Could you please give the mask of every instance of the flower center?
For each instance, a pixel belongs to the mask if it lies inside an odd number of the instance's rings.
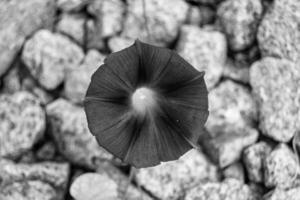
[[[145,114],[146,112],[151,110],[156,103],[155,97],[155,93],[150,89],[145,87],[141,87],[141,88],[136,89],[132,96],[132,105],[135,110],[140,114]]]

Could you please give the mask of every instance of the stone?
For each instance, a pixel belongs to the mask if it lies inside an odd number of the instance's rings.
[[[205,25],[214,23],[216,17],[216,13],[214,9],[213,9],[209,6],[200,5],[199,7],[201,15],[201,20],[200,25],[203,26]]]
[[[35,156],[37,160],[41,161],[45,161],[54,160],[57,152],[55,145],[52,141],[49,141],[45,143],[36,151],[36,155]]]
[[[244,66],[239,66],[233,61],[229,59],[228,59],[225,65],[224,64],[223,76],[227,78],[231,79],[237,82],[240,82],[244,84],[249,84],[250,74],[250,67]]]
[[[285,189],[293,187],[299,185],[300,181],[300,173],[299,164],[297,160],[296,156],[292,151],[286,144],[282,143],[281,143],[266,157],[264,165],[265,166],[264,171],[264,182],[267,187],[273,187]]]
[[[74,14],[64,13],[66,14],[62,14],[62,15],[56,26],[56,30],[68,36],[82,46],[84,45],[85,41],[85,27],[86,19],[83,15],[79,14]]]
[[[203,184],[200,184],[195,187],[189,191],[187,191],[187,194],[184,200],[257,200],[261,199],[258,194],[253,193],[253,191],[245,184],[235,179],[227,179],[220,183],[216,182],[211,182]]]
[[[183,196],[186,190],[195,185],[208,181],[217,181],[219,177],[218,171],[216,166],[212,164],[202,152],[193,149],[184,155],[178,160],[164,163],[155,167],[145,168],[139,170],[136,175],[136,179],[137,183],[144,187],[148,191],[156,197],[160,199],[164,199],[173,200],[178,199]]]
[[[217,14],[221,24],[222,29],[226,34],[228,41],[229,48],[235,51],[240,51],[252,45],[255,40],[258,26],[263,13],[263,8],[261,0],[242,0],[244,1],[236,0],[227,0],[222,2],[218,9]]]
[[[228,124],[213,129],[213,134],[208,135],[200,142],[202,145],[205,151],[215,163],[216,163],[222,168],[226,167],[233,163],[237,161],[242,157],[242,153],[245,148],[253,144],[257,141],[259,135],[257,130],[253,128],[247,126],[243,127],[234,127],[234,125]]]
[[[225,63],[227,55],[227,51],[226,40],[225,36],[221,33],[216,31],[209,31],[196,26],[188,25],[184,25],[181,29],[179,40],[176,48],[179,54],[198,70],[201,71],[205,71],[205,75],[204,78],[206,82],[208,89],[212,89],[220,79],[223,71],[223,67]]]
[[[54,188],[52,188],[49,184],[36,180],[32,180],[34,181],[15,182],[11,184],[3,186],[0,191],[0,199],[3,200],[50,200],[59,199]]]
[[[209,108],[210,114],[206,123],[206,128],[210,133],[214,134],[214,129],[222,128],[222,126],[230,124],[233,128],[236,127],[243,127],[247,125],[251,126],[254,125],[258,118],[257,109],[256,103],[252,96],[250,92],[247,88],[232,81],[226,80],[219,85],[210,92],[208,96],[209,104]]]
[[[249,180],[254,181],[252,182],[260,183],[264,181],[264,164],[266,157],[270,154],[272,149],[270,145],[265,142],[262,141],[252,145],[245,149],[243,153],[243,161],[245,165],[247,172]]]
[[[233,178],[238,180],[242,182],[246,181],[245,180],[245,175],[244,168],[241,162],[237,162],[235,163],[234,163],[227,167],[223,170],[223,176],[225,179],[229,178]]]
[[[134,40],[132,39],[122,37],[118,36],[114,37],[113,37],[109,39],[108,44],[109,48],[111,51],[112,52],[116,52],[121,50],[130,46],[134,43]]]
[[[44,28],[51,28],[54,22],[56,9],[54,0],[29,0],[25,1],[13,0],[1,0],[0,3],[0,64],[1,62],[0,71],[0,77],[4,74],[11,65],[17,55],[21,49],[26,38],[32,34],[39,29]]]
[[[27,151],[31,149],[33,145],[43,137],[44,132],[46,124],[45,119],[45,113],[38,100],[34,96],[27,92],[18,92],[13,94],[4,94],[0,96],[0,157],[15,158],[20,156]]]
[[[143,5],[143,1],[137,0],[128,0],[128,10],[126,18],[124,24],[124,29],[121,35],[134,39],[139,39],[145,42],[160,46],[166,46],[171,43],[175,40],[178,34],[180,27],[186,19],[187,14],[188,10],[188,5],[185,1],[181,0],[148,0],[145,4],[145,10],[146,18],[145,20]]]
[[[200,25],[202,21],[201,16],[202,18],[200,10],[198,6],[190,6],[189,8],[187,17],[186,22],[188,24],[198,26]]]
[[[300,195],[300,187],[295,187],[297,188],[288,189],[290,190],[285,190],[277,188],[274,190],[270,192],[264,196],[264,200],[298,200]]]
[[[10,69],[6,75],[6,76],[3,77],[3,82],[2,91],[3,93],[7,93],[11,94],[21,90],[21,82],[19,74],[19,69],[16,67],[12,67],[14,68]]]
[[[57,0],[57,4],[58,8],[64,11],[68,11],[66,12],[73,11],[79,11],[86,5],[91,1],[89,0]]]
[[[300,117],[300,69],[298,65],[287,60],[278,58],[266,57],[261,60],[256,62],[251,66],[250,73],[250,83],[252,87],[252,91],[258,104],[259,110],[259,126],[263,134],[279,142],[289,142],[297,130],[300,130],[300,125],[299,121]]]
[[[49,119],[49,123],[50,133],[52,135],[60,153],[66,158],[73,163],[82,166],[93,169],[97,166],[99,161],[112,159],[112,155],[102,148],[98,144],[94,136],[90,132],[88,128],[87,121],[83,108],[74,105],[64,99],[60,98],[49,104],[46,107],[47,118]]]
[[[28,68],[31,73],[39,82],[44,87],[49,90],[54,89],[60,85],[64,80],[65,76],[65,72],[67,69],[74,68],[78,67],[84,56],[82,49],[68,38],[67,37],[57,33],[53,33],[47,30],[40,30],[33,35],[25,44],[22,54],[22,59]]]
[[[258,30],[257,37],[262,56],[266,57],[269,56],[284,58],[296,62],[300,62],[300,28],[299,30],[300,22],[300,1],[278,0],[274,0],[273,5],[269,8],[268,12],[264,16],[262,22],[261,22]]]
[[[84,99],[85,95],[91,79],[92,74],[102,65],[104,60],[105,56],[99,53],[98,51],[94,50],[89,50],[82,64],[77,68],[69,70],[67,73],[65,82],[64,87],[65,94],[67,98],[76,103],[82,103]]]

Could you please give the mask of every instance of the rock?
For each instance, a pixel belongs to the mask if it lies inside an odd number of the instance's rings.
[[[0,199],[3,200],[50,200],[59,199],[57,196],[56,192],[49,184],[36,180],[32,180],[34,181],[17,182],[11,183],[13,184],[6,185],[1,188],[0,195]]]
[[[300,125],[299,121],[300,117],[300,91],[299,87],[300,83],[300,69],[297,64],[295,64],[287,60],[283,59],[267,57],[253,64],[250,70],[250,83],[252,87],[254,95],[258,103],[259,111],[259,125],[263,134],[275,140],[282,142],[289,142],[297,130],[300,130]]]
[[[267,187],[272,187],[281,188],[285,189],[290,188],[296,185],[299,185],[300,181],[299,174],[300,176],[299,164],[297,160],[295,155],[287,145],[283,143],[281,143],[266,157],[264,167],[265,165],[264,176],[264,182]]]
[[[86,23],[86,47],[90,49],[96,49],[101,50],[105,49],[105,44],[104,39],[100,33],[101,33],[101,27],[97,25],[99,25],[96,21],[92,19],[88,19]]]
[[[215,17],[215,11],[211,8],[209,6],[205,6],[201,5],[202,6],[197,5],[195,6],[190,6],[189,9],[186,21],[186,25],[187,24],[198,26],[202,26],[213,22]]]
[[[40,161],[44,161],[53,160],[55,159],[56,152],[56,149],[55,144],[51,141],[49,141],[44,144],[36,151],[36,156],[35,154],[36,158]]]
[[[62,35],[56,33],[52,33],[47,30],[40,30],[31,38],[27,41],[24,47],[22,54],[22,59],[28,68],[31,73],[39,82],[42,85],[48,90],[54,89],[64,81],[65,75],[65,70],[78,67],[84,56],[82,49],[74,43],[68,38]]]
[[[58,31],[68,36],[77,42],[82,46],[84,45],[85,41],[85,31],[84,29],[86,20],[84,16],[79,14],[69,14],[67,13],[62,15],[56,26],[57,31]]]
[[[288,190],[279,189],[277,188],[266,195],[264,196],[264,200],[298,200],[300,195],[300,187],[296,187]]]
[[[190,6],[189,8],[187,17],[186,22],[188,24],[197,26],[201,24],[201,14],[200,10],[198,6]]]
[[[12,0],[1,0],[0,3],[0,64],[1,62],[0,71],[0,77],[4,74],[11,65],[17,55],[21,49],[25,39],[37,30],[41,28],[52,28],[55,14],[55,0],[30,0],[26,1]]]
[[[178,30],[182,23],[186,20],[186,16],[188,11],[188,5],[185,1],[181,0],[175,0],[171,1],[167,0],[148,0],[145,4],[146,22],[145,19],[143,10],[143,2],[139,0],[128,0],[128,10],[127,15],[125,20],[124,29],[121,35],[134,39],[138,38],[143,41],[154,44],[160,46],[165,46],[173,42],[177,36],[179,31]]]
[[[241,85],[235,83],[229,80],[223,82],[217,87],[212,90],[208,95],[209,103],[209,108],[210,114],[206,123],[206,127],[210,133],[214,134],[214,129],[218,129],[226,125],[231,124],[232,128],[237,127],[243,127],[246,125],[253,125],[257,119],[257,111],[256,104],[254,100],[251,95],[250,91],[245,87]]]
[[[84,6],[88,4],[90,0],[57,0],[57,4],[58,8],[59,8],[64,11],[77,11],[81,10]]]
[[[128,47],[134,43],[134,40],[132,39],[116,36],[117,37],[113,37],[109,39],[108,44],[109,48],[112,52],[116,52]]]
[[[263,13],[263,7],[260,0],[246,0],[242,1],[238,0],[227,0],[222,2],[218,9],[217,14],[219,19],[221,23],[221,26],[227,37],[229,46],[233,51],[239,51],[243,50],[253,44],[256,37],[257,28]]]
[[[285,58],[289,60],[299,62],[300,60],[300,36],[299,38],[300,31],[299,27],[300,15],[300,1],[278,0],[274,0],[274,3],[264,17],[259,27],[258,33],[257,35],[259,46],[263,56],[272,56],[276,57]]]
[[[257,130],[246,126],[244,127],[234,127],[234,125],[228,124],[214,129],[213,134],[209,135],[201,141],[203,147],[205,151],[211,158],[215,162],[222,168],[223,168],[237,161],[241,158],[243,150],[247,147],[253,144],[257,141],[259,135]]]
[[[184,25],[181,29],[180,37],[176,48],[179,54],[198,70],[206,72],[205,77],[206,83],[208,88],[212,89],[214,85],[218,82],[222,74],[223,70],[223,66],[225,63],[227,54],[226,39],[222,33],[215,31],[208,31],[195,26],[188,25]]]
[[[209,161],[207,159],[204,154],[196,150],[191,150],[186,154],[176,161],[167,162],[155,167],[141,169],[137,172],[136,177],[136,181],[147,190],[155,196],[161,199],[175,200],[183,196],[187,189],[202,182],[209,181],[218,181],[218,174],[216,166]]]
[[[234,163],[229,166],[223,170],[223,176],[225,179],[229,178],[233,178],[238,180],[242,182],[246,181],[245,180],[245,174],[244,169],[242,163],[238,162]]]
[[[100,54],[98,51],[94,50],[89,50],[83,62],[78,68],[72,69],[67,73],[64,88],[65,94],[67,98],[76,103],[82,103],[84,99],[85,95],[91,79],[92,74],[99,68],[99,66],[103,64],[104,59],[104,55]]]
[[[229,78],[235,81],[240,82],[244,84],[248,84],[249,83],[250,69],[249,67],[243,66],[237,66],[235,62],[231,60],[228,59],[225,65],[224,64],[223,76],[227,78]]]
[[[21,90],[21,81],[19,75],[19,69],[16,67],[14,67],[10,70],[9,70],[7,74],[3,77],[3,81],[2,92],[5,93],[9,93],[11,94]]]
[[[243,161],[248,174],[248,178],[252,181],[258,183],[263,182],[264,180],[264,162],[266,158],[270,153],[272,149],[270,145],[269,145],[265,142],[261,142],[254,144],[245,149],[243,153]]]
[[[213,9],[209,6],[200,5],[199,7],[201,15],[201,22],[200,24],[201,26],[213,23],[214,22],[216,13],[214,9]]]
[[[18,157],[27,151],[43,136],[45,128],[45,114],[43,109],[41,108],[40,103],[34,96],[27,92],[18,92],[11,95],[1,95],[0,98],[0,155],[2,157],[14,158]]]
[[[58,99],[46,106],[46,111],[51,131],[50,132],[54,139],[60,153],[73,163],[79,165],[94,169],[97,165],[99,160],[108,160],[112,159],[112,155],[99,146],[96,140],[93,136],[89,131],[85,114],[83,109],[74,105],[63,99]]]

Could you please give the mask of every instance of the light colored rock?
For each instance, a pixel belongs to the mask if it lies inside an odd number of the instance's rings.
[[[216,166],[209,162],[203,153],[193,149],[176,161],[167,162],[155,167],[145,168],[139,170],[136,176],[136,181],[147,190],[151,192],[155,196],[161,199],[172,200],[178,199],[178,198],[183,196],[186,190],[193,186],[201,183],[207,181],[218,181],[218,174]]]
[[[2,157],[14,158],[19,156],[31,149],[34,144],[43,136],[46,124],[45,121],[45,111],[41,108],[40,103],[34,96],[27,92],[19,92],[11,95],[1,95],[0,98],[0,155]]]
[[[57,0],[57,4],[58,8],[59,8],[64,11],[78,11],[80,10],[91,1],[89,0]]]
[[[81,45],[84,45],[85,36],[85,32],[84,28],[86,19],[85,18],[83,15],[77,14],[71,14],[65,13],[67,14],[62,14],[62,15],[56,26],[56,30],[70,37]]]
[[[218,82],[221,77],[223,70],[223,65],[225,64],[227,53],[226,39],[222,33],[215,31],[209,31],[200,28],[196,26],[189,25],[185,25],[181,27],[180,37],[176,48],[179,54],[198,70],[207,72],[204,76],[208,89],[212,89],[214,85]]]
[[[89,131],[85,114],[83,108],[73,105],[67,101],[63,99],[59,99],[47,105],[46,110],[52,135],[60,153],[73,163],[75,164],[84,166],[90,168],[95,168],[100,160],[108,160],[112,159],[112,155],[102,148],[98,144],[96,140],[93,135]]]
[[[264,17],[259,27],[259,30],[257,35],[259,46],[263,56],[271,56],[289,59],[289,60],[293,61],[300,62],[300,31],[299,27],[300,15],[300,1],[280,0],[274,0],[273,4],[268,11]]]
[[[293,188],[288,190],[278,189],[276,189],[272,191],[266,195],[264,196],[264,200],[298,200],[300,195],[300,187],[295,187],[297,188]]]
[[[189,191],[187,193],[186,197],[183,199],[188,200],[257,200],[261,199],[258,194],[253,193],[253,191],[246,185],[239,181],[235,179],[226,179],[226,180],[220,183],[216,183],[212,182],[204,184],[200,184],[196,186],[196,187]]]
[[[234,163],[229,166],[223,170],[223,176],[225,179],[229,178],[233,178],[238,180],[242,182],[246,181],[245,180],[245,174],[244,169],[242,163],[238,162]]]
[[[64,88],[65,94],[67,98],[76,103],[82,103],[84,99],[85,95],[91,79],[92,74],[102,65],[104,60],[105,56],[99,53],[98,51],[94,50],[89,50],[83,62],[78,68],[69,70],[68,74],[67,72]]]
[[[65,70],[78,67],[84,56],[82,49],[65,36],[56,33],[52,33],[47,30],[41,30],[36,33],[26,43],[23,50],[22,55],[22,59],[28,68],[31,73],[39,82],[42,85],[47,89],[54,89],[64,81],[65,75]]]
[[[273,187],[287,189],[285,188],[290,188],[300,183],[300,174],[299,163],[298,163],[295,155],[287,145],[283,143],[281,143],[266,157],[264,165],[265,166],[264,175],[265,185],[268,187]]]
[[[260,0],[242,0],[244,1],[236,0],[227,0],[222,2],[218,9],[217,13],[223,30],[226,34],[228,41],[229,47],[233,50],[238,51],[243,50],[253,44],[256,37],[257,28],[263,13],[263,7]]]
[[[25,1],[13,0],[1,0],[0,3],[0,64],[0,76],[2,76],[7,70],[15,59],[16,56],[19,52],[26,38],[32,34],[36,31],[41,28],[52,28],[55,14],[55,0],[29,0]]]
[[[245,149],[243,153],[243,161],[248,174],[248,178],[252,181],[258,183],[263,182],[264,180],[264,164],[266,157],[270,154],[271,150],[272,150],[270,145],[269,145],[265,142],[260,142],[255,144],[254,144]]]
[[[116,36],[117,37],[113,37],[109,39],[108,44],[109,48],[112,52],[116,52],[121,50],[130,46],[134,43],[134,40],[132,39]]]
[[[231,60],[228,59],[225,65],[224,66],[223,76],[242,83],[247,84],[249,83],[250,69],[250,67],[244,66],[237,66],[235,62]]]
[[[299,121],[300,117],[300,69],[298,65],[284,59],[267,57],[253,64],[250,70],[250,83],[252,87],[254,95],[258,103],[259,111],[259,126],[263,134],[275,140],[282,142],[289,142],[297,130],[300,130],[300,125]]]
[[[171,43],[177,37],[179,28],[182,23],[186,20],[186,16],[188,11],[188,5],[185,1],[181,0],[149,0],[145,2],[145,10],[147,22],[145,19],[143,10],[143,1],[137,0],[128,0],[128,10],[127,15],[125,20],[124,29],[122,35],[126,36],[133,39],[139,39],[146,42],[161,46],[165,46]],[[150,34],[148,37],[147,28]]]

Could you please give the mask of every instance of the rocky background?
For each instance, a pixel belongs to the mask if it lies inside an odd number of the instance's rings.
[[[151,37],[147,37],[142,0],[0,0],[0,75],[1,79],[0,112],[0,200],[93,200],[130,199],[159,200],[300,200],[300,173],[298,155],[300,146],[300,0],[146,0],[146,15]],[[136,38],[154,44],[174,49],[200,71],[206,70],[206,80],[209,90],[210,115],[206,125],[207,135],[200,140],[201,150],[192,150],[177,161],[166,163],[156,167],[131,171],[133,176],[129,176],[130,167],[122,163],[99,146],[88,130],[82,103],[91,75],[109,53],[117,51],[133,43]]]

